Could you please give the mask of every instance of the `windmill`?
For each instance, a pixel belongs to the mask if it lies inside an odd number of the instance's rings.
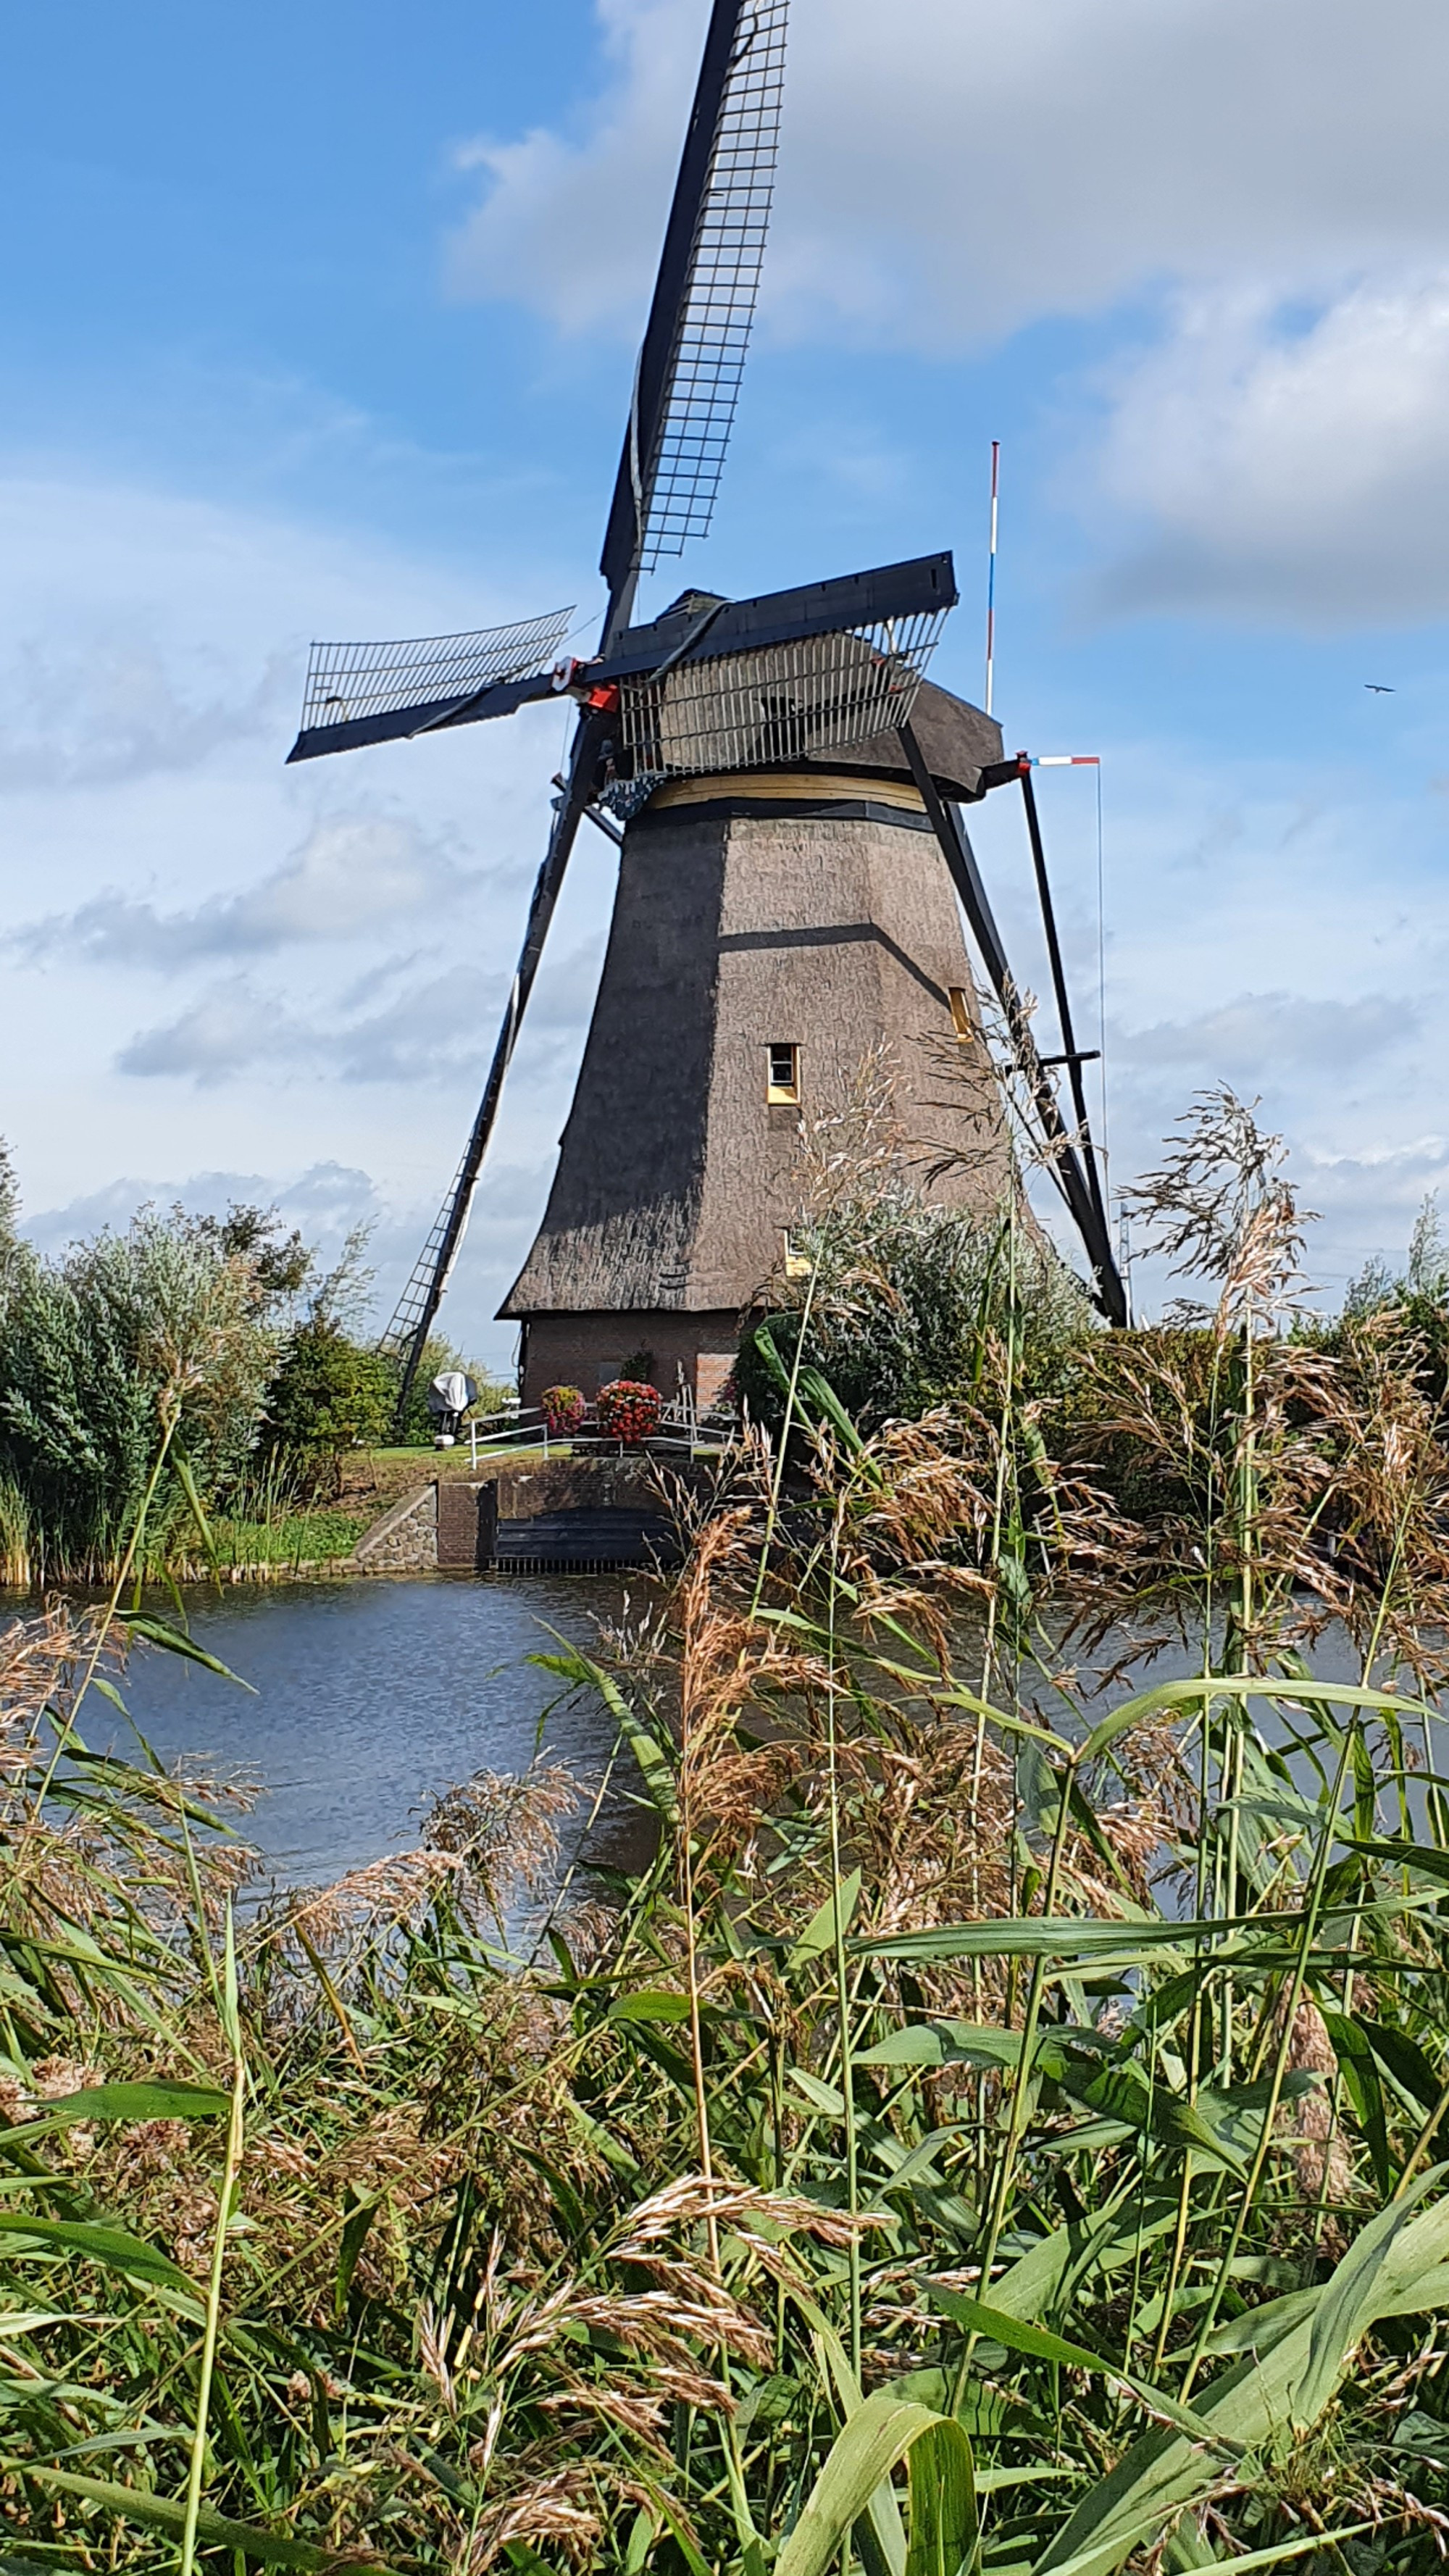
[[[1075,1043],[1028,760],[1005,758],[993,719],[928,682],[925,668],[957,592],[948,553],[737,601],[689,590],[651,622],[631,623],[639,579],[708,531],[737,400],[760,279],[778,148],[788,0],[715,0],[633,387],[600,563],[608,597],[595,656],[558,659],[572,609],[473,634],[386,644],[313,645],[295,761],[502,717],[531,702],[567,695],[579,712],[485,1089],[452,1184],[383,1340],[401,1356],[404,1403],[455,1261],[566,866],[586,818],[619,846],[619,885],[599,994],[544,1224],[502,1312],[525,1324],[524,1401],[555,1377],[596,1385],[645,1345],[661,1384],[682,1376],[703,1403],[727,1369],[738,1318],[770,1272],[793,1207],[798,1121],[874,1040],[898,1052],[923,1036],[955,1033],[977,1147],[944,1190],[993,1203],[1012,1182],[1011,1147],[961,932],[958,901],[999,1004],[1025,1114],[1085,1249],[1095,1301],[1112,1322],[1126,1321]],[[1061,1030],[1061,1053],[1043,1059],[992,913],[960,809],[1008,781],[1021,787]]]

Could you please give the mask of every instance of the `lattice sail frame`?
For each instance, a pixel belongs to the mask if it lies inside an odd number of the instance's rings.
[[[652,458],[640,460],[647,503],[640,569],[649,571],[708,533],[737,402],[758,294],[775,180],[784,77],[788,0],[760,0],[743,21],[725,92],[690,258],[689,276],[670,362],[669,393]]]
[[[661,679],[625,680],[620,691],[620,742],[616,762],[623,794],[609,799],[633,810],[653,787],[666,779],[783,766],[833,749],[840,750],[906,723],[948,611],[943,608],[793,642],[681,664]]]
[[[310,655],[302,720],[303,731],[455,700],[462,702],[488,686],[537,673],[553,660],[574,616],[570,606],[506,626],[453,636],[370,643],[313,643]]]

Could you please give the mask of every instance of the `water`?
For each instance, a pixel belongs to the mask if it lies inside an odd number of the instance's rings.
[[[314,1582],[183,1593],[193,1640],[253,1686],[249,1692],[167,1652],[137,1647],[121,1690],[129,1713],[159,1754],[258,1779],[265,1791],[243,1828],[279,1882],[316,1882],[416,1843],[417,1814],[430,1796],[479,1769],[520,1772],[540,1750],[565,1763],[591,1794],[608,1760],[615,1730],[597,1700],[582,1693],[560,1701],[561,1683],[524,1659],[565,1639],[587,1648],[598,1640],[596,1622],[619,1609],[622,1587],[604,1580],[444,1579]],[[111,1704],[92,1695],[82,1718],[87,1742],[135,1758],[135,1740]]]
[[[253,1688],[247,1691],[173,1655],[143,1647],[134,1652],[124,1686],[127,1708],[157,1752],[221,1776],[244,1773],[264,1791],[242,1830],[260,1849],[268,1876],[282,1883],[316,1883],[416,1843],[418,1814],[434,1794],[480,1769],[522,1772],[540,1751],[566,1764],[585,1789],[585,1806],[561,1840],[568,1860],[613,1744],[613,1727],[598,1700],[570,1693],[526,1659],[566,1639],[588,1649],[623,1602],[623,1585],[610,1579],[497,1576],[282,1584],[184,1594],[191,1635]],[[622,1794],[612,1799],[589,1842],[589,1854],[631,1866],[643,1857],[639,1814]],[[1104,1696],[1083,1693],[1089,1718],[1148,1681],[1200,1669],[1199,1656],[1178,1647],[1120,1680]],[[92,1695],[83,1720],[88,1742],[134,1757],[135,1739],[105,1699]],[[1322,1679],[1357,1679],[1357,1662],[1347,1640],[1331,1630],[1310,1659]],[[1041,1685],[1023,1690],[1050,1725],[1062,1726],[1067,1711]],[[1287,1739],[1284,1721],[1259,1703],[1254,1715],[1271,1742]],[[34,1606],[0,1595],[0,1615]],[[650,1588],[636,1576],[630,1588],[640,1598]]]

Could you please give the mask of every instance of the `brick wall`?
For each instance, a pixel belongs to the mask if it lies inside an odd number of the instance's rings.
[[[477,1486],[455,1480],[440,1480],[438,1490],[437,1543],[436,1563],[440,1570],[478,1570],[492,1563],[493,1537],[498,1515],[497,1488],[491,1481]]]
[[[653,1354],[649,1379],[669,1402],[677,1395],[679,1370],[696,1402],[707,1404],[728,1372],[738,1340],[739,1316],[733,1311],[678,1312],[634,1310],[614,1313],[532,1316],[525,1325],[522,1392],[524,1406],[537,1406],[545,1388],[559,1383],[578,1386],[590,1400],[642,1346]]]

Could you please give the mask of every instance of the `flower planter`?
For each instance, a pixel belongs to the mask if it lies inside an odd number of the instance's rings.
[[[586,1398],[580,1389],[561,1384],[545,1390],[541,1398],[541,1408],[549,1438],[569,1439],[580,1429],[587,1412]]]
[[[599,1390],[596,1409],[600,1435],[628,1446],[637,1446],[647,1441],[657,1430],[663,1402],[659,1390],[643,1382],[620,1379]]]

